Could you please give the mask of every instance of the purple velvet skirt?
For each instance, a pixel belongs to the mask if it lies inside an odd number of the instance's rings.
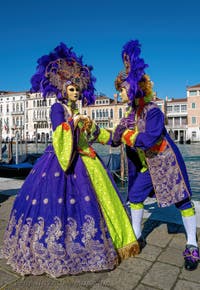
[[[6,258],[15,271],[23,275],[30,274],[38,275],[46,273],[54,277],[69,274],[77,274],[82,272],[108,270],[112,269],[118,264],[118,258],[105,223],[97,198],[80,155],[76,155],[70,168],[66,173],[61,169],[56,156],[51,145],[50,145],[42,156],[38,161],[26,179],[16,198],[12,209],[8,226],[5,235],[2,253],[4,258]]]

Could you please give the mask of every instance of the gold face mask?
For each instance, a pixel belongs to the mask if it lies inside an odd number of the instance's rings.
[[[79,99],[80,95],[80,89],[76,86],[72,85],[68,85],[66,89],[66,98],[70,101],[75,102]]]
[[[129,100],[126,88],[124,88],[122,87],[119,94],[123,103],[127,103]]]

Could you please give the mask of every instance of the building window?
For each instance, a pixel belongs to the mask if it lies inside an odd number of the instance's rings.
[[[196,107],[196,103],[192,103],[192,109],[195,109]]]
[[[175,116],[174,121],[175,126],[180,126],[180,118],[178,117],[176,117]]]
[[[186,112],[187,110],[187,105],[181,105],[181,112]]]
[[[182,125],[187,125],[187,117],[182,117],[181,121],[182,123]]]
[[[119,118],[122,118],[122,109],[120,107],[119,112]]]
[[[174,108],[174,112],[180,112],[180,105],[175,105]]]
[[[172,118],[168,118],[167,121],[168,126],[172,127],[173,123],[173,119]]]
[[[95,113],[93,109],[92,111],[92,118],[94,121],[95,117]]]
[[[196,117],[192,117],[192,124],[196,124]]]
[[[167,106],[167,111],[168,113],[172,112],[172,106],[170,105],[171,106]]]
[[[196,135],[197,137],[196,131],[192,131],[192,138],[196,138]]]
[[[111,109],[110,112],[110,117],[112,120],[113,116],[113,109]]]
[[[197,96],[197,91],[195,90],[191,91],[189,91],[189,95],[192,96]]]

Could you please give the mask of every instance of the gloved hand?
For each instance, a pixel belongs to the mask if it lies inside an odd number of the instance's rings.
[[[112,137],[112,142],[111,146],[116,147],[120,145],[121,143],[121,139],[124,132],[127,129],[126,126],[119,124],[116,128],[114,132],[113,139]]]
[[[127,128],[128,129],[134,129],[135,127],[136,122],[135,121],[135,113],[134,111],[130,113],[128,117],[126,117],[122,118],[119,124]]]

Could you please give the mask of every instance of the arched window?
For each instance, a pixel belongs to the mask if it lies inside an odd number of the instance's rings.
[[[122,109],[120,107],[119,112],[119,117],[121,120],[122,116]]]
[[[92,110],[92,119],[95,119],[95,112],[96,111]]]
[[[110,118],[113,119],[113,109],[111,109],[110,112]]]

